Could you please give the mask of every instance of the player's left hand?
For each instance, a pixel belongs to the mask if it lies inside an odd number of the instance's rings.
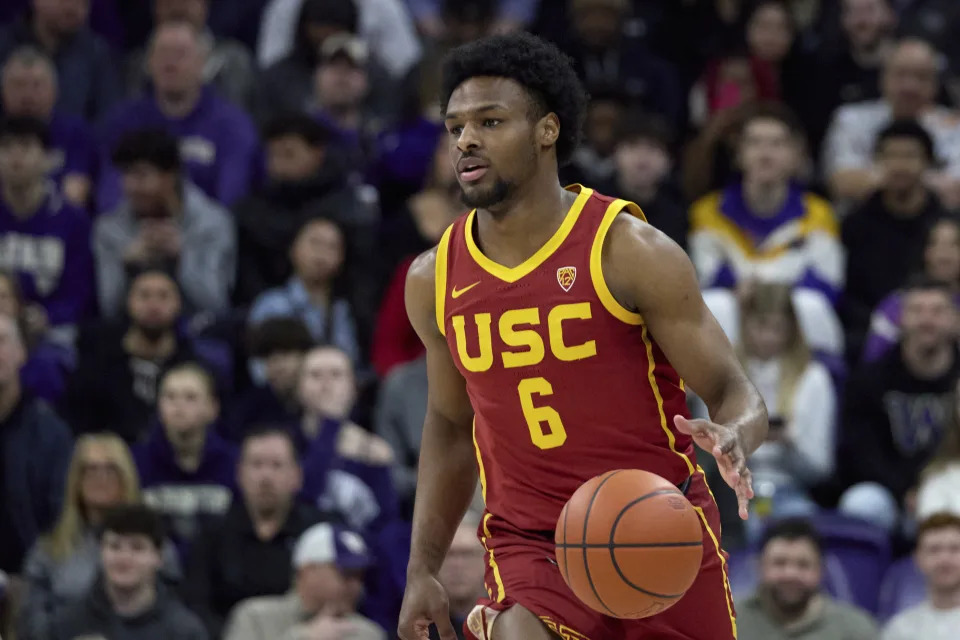
[[[713,455],[717,462],[722,476],[729,486],[735,490],[738,499],[739,515],[744,520],[748,519],[749,500],[754,497],[751,474],[747,466],[739,430],[726,425],[720,425],[704,419],[688,419],[678,414],[674,419],[675,426],[680,432],[690,436],[699,447]]]

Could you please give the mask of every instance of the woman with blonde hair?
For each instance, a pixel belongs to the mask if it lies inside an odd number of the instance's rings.
[[[828,477],[833,471],[837,399],[833,382],[825,366],[813,359],[801,333],[789,286],[782,284],[758,284],[746,295],[741,312],[741,342],[738,346],[738,353],[746,372],[764,399],[770,416],[770,428],[767,440],[754,452],[749,462],[758,498],[754,503],[761,515],[796,515],[814,508],[806,494],[809,488]]]
[[[140,484],[130,451],[120,437],[111,433],[82,435],[77,441],[67,475],[63,509],[53,530],[38,541],[28,554],[24,567],[27,592],[20,618],[19,640],[47,640],[52,637],[52,622],[61,611],[75,599],[84,595],[95,580],[100,564],[98,528],[105,512],[116,505],[138,503],[140,499]],[[169,544],[164,553],[164,576],[174,580],[179,579],[180,571],[173,548]]]

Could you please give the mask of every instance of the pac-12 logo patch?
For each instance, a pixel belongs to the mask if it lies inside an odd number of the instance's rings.
[[[558,268],[557,273],[558,284],[568,293],[575,281],[577,272],[576,267],[570,266]]]

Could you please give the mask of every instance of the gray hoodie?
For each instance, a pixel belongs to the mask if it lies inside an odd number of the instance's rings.
[[[188,311],[203,311],[218,312],[228,309],[236,271],[237,246],[235,228],[230,213],[221,205],[204,194],[197,186],[185,180],[183,184],[183,199],[182,216],[179,221],[182,235],[181,251],[176,266],[177,279]],[[127,247],[139,234],[140,222],[125,200],[112,212],[98,218],[94,227],[94,252],[96,263],[97,287],[101,312],[106,316],[117,316],[123,311],[128,278],[123,256]]]
[[[157,599],[152,607],[138,615],[131,617],[123,617],[116,613],[107,596],[102,579],[98,579],[85,598],[70,607],[57,617],[54,623],[54,640],[98,639],[123,640],[207,640],[207,634],[199,618],[176,599],[162,583],[157,586]]]

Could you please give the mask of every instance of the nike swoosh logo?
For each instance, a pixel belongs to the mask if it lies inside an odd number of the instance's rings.
[[[470,290],[476,286],[480,284],[479,281],[458,290],[455,286],[451,293],[452,298],[456,299]]]

